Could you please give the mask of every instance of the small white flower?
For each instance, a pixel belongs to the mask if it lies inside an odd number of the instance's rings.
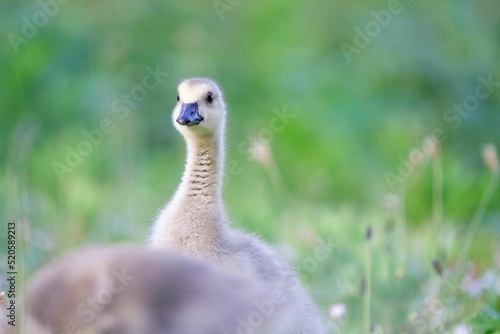
[[[383,206],[387,211],[392,213],[396,211],[400,206],[400,201],[399,196],[393,193],[389,193],[384,195],[382,200],[383,204]]]
[[[258,162],[264,166],[268,166],[270,163],[272,159],[272,155],[270,147],[269,142],[265,140],[260,140],[252,139],[250,142],[250,150],[253,161],[254,160]]]
[[[472,332],[467,326],[463,324],[458,324],[460,325],[455,326],[453,330],[453,334],[471,334]]]
[[[477,278],[473,278],[469,275],[465,277],[462,283],[461,287],[462,291],[467,292],[471,297],[476,297],[485,291],[493,287],[494,289],[495,277],[493,271],[487,271],[485,274]]]
[[[329,312],[330,316],[334,319],[338,319],[342,318],[345,314],[346,312],[346,308],[344,304],[338,303],[339,304],[334,304],[330,306]]]
[[[432,159],[436,159],[439,155],[439,147],[437,141],[437,139],[433,136],[429,136],[431,137],[427,137],[424,141],[424,146],[423,148],[425,153]]]
[[[496,148],[492,143],[490,143],[483,146],[481,152],[484,161],[486,165],[490,170],[491,172],[496,173],[499,171],[499,163]]]

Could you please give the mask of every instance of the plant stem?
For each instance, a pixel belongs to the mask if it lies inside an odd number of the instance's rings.
[[[433,224],[435,229],[436,237],[436,246],[437,258],[440,258],[442,254],[441,239],[441,227],[443,216],[443,177],[441,160],[438,155],[433,161]]]
[[[401,252],[399,257],[401,262],[400,265],[405,266],[406,264],[406,182],[402,187],[400,193],[400,203],[399,212],[397,218],[397,222],[399,238],[399,242]]]
[[[365,243],[365,282],[363,300],[363,328],[364,326],[363,334],[370,334],[370,314],[371,292],[371,251],[370,240],[366,240]]]
[[[272,184],[278,195],[281,199],[284,205],[289,208],[295,208],[297,207],[294,202],[290,193],[286,187],[284,180],[275,162],[272,160],[269,165],[265,166],[265,170]]]
[[[464,243],[458,258],[458,266],[465,266],[465,262],[469,253],[472,242],[477,232],[484,217],[485,212],[488,205],[491,200],[492,196],[497,188],[499,183],[500,176],[500,172],[493,172],[490,181],[480,201],[472,219],[466,232],[465,237]]]

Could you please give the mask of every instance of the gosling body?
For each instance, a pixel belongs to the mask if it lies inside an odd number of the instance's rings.
[[[104,333],[137,334],[215,334],[249,332],[259,334],[280,333],[288,316],[288,305],[282,296],[273,295],[273,288],[260,282],[199,260],[187,258],[171,252],[124,245],[92,248],[76,252],[43,268],[31,281],[26,292],[26,320],[23,333],[37,334],[66,333],[100,334]],[[262,318],[262,325],[251,327],[248,321],[248,315],[259,310],[255,303],[268,304],[270,295],[274,296],[273,314]]]

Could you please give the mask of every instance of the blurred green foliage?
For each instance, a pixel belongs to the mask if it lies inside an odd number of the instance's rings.
[[[177,82],[189,76],[207,76],[216,79],[224,90],[228,107],[226,159],[237,166],[225,189],[226,204],[235,225],[257,233],[288,252],[326,314],[328,305],[340,301],[348,304],[345,330],[357,332],[361,312],[359,287],[363,274],[363,230],[370,223],[375,230],[374,302],[388,304],[374,309],[374,322],[389,332],[408,330],[408,316],[423,298],[418,285],[430,275],[433,254],[431,219],[433,177],[429,165],[420,166],[407,180],[407,245],[399,249],[383,203],[384,194],[397,191],[389,186],[385,173],[396,173],[412,149],[417,148],[436,129],[443,129],[445,136],[440,148],[443,170],[444,221],[449,242],[448,264],[452,262],[462,234],[477,205],[491,174],[478,154],[482,143],[491,142],[500,147],[500,87],[495,85],[491,95],[458,123],[446,121],[445,114],[474,94],[482,76],[500,83],[500,3],[496,1],[400,1],[401,11],[390,18],[359,52],[346,57],[341,48],[342,42],[356,47],[356,33],[375,20],[372,11],[388,10],[388,1],[220,1],[231,9],[219,14],[211,1],[166,2],[162,1],[72,1],[58,6],[30,39],[22,31],[43,10],[40,2],[3,0],[0,4],[2,46],[0,50],[0,141],[2,222],[19,221],[27,275],[54,256],[88,243],[145,242],[156,213],[174,192],[182,174],[185,156],[183,141],[171,124],[170,114],[175,102]],[[270,144],[281,184],[274,187],[264,168],[241,149],[268,129],[277,109],[296,115],[281,131],[272,132]],[[488,208],[483,226],[471,253],[482,269],[492,266],[499,251],[500,195],[497,190]],[[87,139],[82,132],[96,130],[104,117],[112,120],[113,128],[76,166],[59,178],[52,163],[65,164],[69,151]],[[113,109],[113,103],[142,83],[149,67],[169,74],[122,119]],[[335,240],[340,248],[313,273],[307,274],[299,263],[312,252],[314,236]],[[407,250],[409,259],[406,279],[397,280],[392,273],[401,266],[393,259]],[[12,40],[20,36],[26,40],[18,45]]]
[[[482,308],[478,314],[470,322],[472,327],[477,333],[484,334],[494,334],[500,332],[500,313],[498,310],[498,300],[496,304],[497,310],[488,307]]]

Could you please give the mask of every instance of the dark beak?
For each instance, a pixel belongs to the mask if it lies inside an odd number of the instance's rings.
[[[181,125],[191,126],[199,124],[203,119],[203,117],[199,115],[198,110],[198,103],[190,103],[186,104],[182,104],[180,113],[177,119],[176,120],[177,123]]]

